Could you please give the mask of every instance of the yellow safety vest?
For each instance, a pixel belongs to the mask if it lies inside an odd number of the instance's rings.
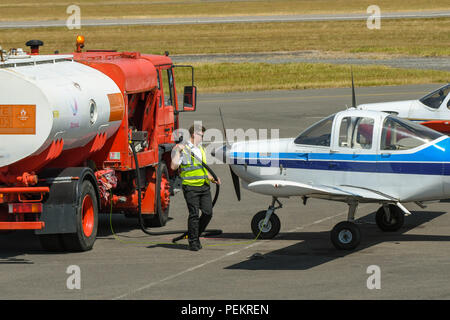
[[[181,171],[180,176],[182,180],[182,185],[197,186],[201,186],[205,183],[209,184],[208,174],[206,169],[202,166],[200,162],[191,155],[190,152],[186,152],[186,147],[183,151],[186,157],[188,164],[181,164],[180,167]],[[204,149],[200,146],[199,146],[202,156],[202,161],[206,164],[206,155]]]

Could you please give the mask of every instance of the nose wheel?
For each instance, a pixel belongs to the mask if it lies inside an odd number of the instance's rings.
[[[281,208],[282,204],[274,196],[272,203],[267,210],[263,210],[258,212],[253,218],[251,222],[251,228],[253,233],[256,238],[261,239],[271,239],[275,237],[279,233],[281,226],[280,220],[274,212],[277,209]],[[276,202],[279,206],[274,206]]]

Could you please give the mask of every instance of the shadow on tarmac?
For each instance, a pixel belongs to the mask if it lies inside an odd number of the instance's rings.
[[[309,269],[336,259],[371,247],[384,242],[415,242],[428,241],[432,242],[441,241],[450,241],[450,236],[442,235],[425,235],[403,234],[415,228],[424,228],[422,225],[446,213],[434,211],[418,211],[405,218],[405,224],[399,231],[390,233],[380,231],[375,223],[375,212],[356,220],[361,229],[362,238],[360,246],[352,251],[340,251],[335,249],[331,243],[329,236],[329,231],[317,232],[299,232],[281,233],[270,241],[289,240],[299,241],[298,243],[268,253],[227,267],[227,269],[266,270],[302,270]],[[67,253],[53,253],[42,250],[38,239],[33,231],[17,231],[0,234],[0,264],[33,264],[33,261],[14,257],[26,254],[69,254]],[[137,229],[136,220],[116,216],[113,220],[114,233],[120,233],[121,238],[138,240],[142,236],[128,236],[122,233]],[[115,240],[109,221],[109,217],[101,216],[99,224],[98,238]],[[219,239],[254,240],[253,233],[224,233],[213,238]],[[148,246],[148,248],[154,248],[161,247],[171,249],[188,250],[188,244],[161,243]],[[143,234],[142,239],[148,239],[147,235]],[[308,259],[298,259],[303,256],[308,256]]]
[[[425,235],[403,234],[415,228],[424,228],[422,225],[446,213],[447,212],[425,211],[419,212],[412,212],[411,216],[405,218],[405,224],[398,232],[383,232],[375,225],[375,213],[370,214],[356,220],[361,230],[361,243],[355,250],[349,251],[343,251],[335,249],[330,240],[330,232],[303,232],[281,233],[276,237],[269,241],[286,240],[300,240],[296,244],[286,247],[256,257],[252,257],[248,260],[224,268],[228,269],[255,270],[306,270],[331,261],[374,246],[384,242],[393,242],[399,245],[401,242],[444,241],[450,242],[450,236],[444,235]],[[248,238],[247,234],[227,234],[220,235],[224,238],[240,238],[244,237]],[[301,259],[302,256],[307,256],[307,259]]]

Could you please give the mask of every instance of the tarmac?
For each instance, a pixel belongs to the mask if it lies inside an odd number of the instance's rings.
[[[282,199],[283,207],[275,212],[281,219],[281,233],[272,240],[255,240],[250,228],[250,221],[256,212],[267,209],[271,199],[242,189],[242,201],[236,201],[228,166],[215,164],[211,166],[222,180],[220,194],[209,229],[222,229],[223,234],[201,239],[204,248],[197,252],[187,250],[187,239],[175,245],[171,243],[172,235],[148,237],[138,227],[137,220],[117,215],[110,216],[106,213],[101,216],[97,241],[92,251],[80,253],[48,253],[42,250],[33,232],[23,231],[0,235],[0,299],[179,300],[191,299],[210,300],[327,300],[332,299],[357,300],[450,299],[450,293],[450,230],[449,203],[433,203],[423,210],[412,203],[406,206],[413,214],[405,219],[405,224],[398,232],[384,233],[375,226],[374,212],[379,208],[376,204],[359,205],[356,217],[362,232],[362,244],[354,251],[340,251],[335,249],[329,240],[329,232],[335,224],[346,219],[348,206],[341,203],[310,199],[305,207],[298,198]],[[351,89],[327,89],[219,94],[199,94],[197,112],[182,114],[181,126],[187,129],[194,120],[201,120],[207,128],[222,128],[217,108],[221,106],[226,128],[279,129],[280,138],[295,136],[314,122],[351,104]],[[356,88],[357,103],[413,99],[420,97],[442,84]],[[186,229],[187,211],[183,196],[179,193],[173,197],[170,206],[171,219],[166,226],[155,231]],[[74,284],[72,276],[74,266],[79,272],[79,290]],[[379,276],[374,283],[375,272]]]

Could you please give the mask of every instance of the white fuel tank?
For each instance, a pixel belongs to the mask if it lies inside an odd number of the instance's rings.
[[[98,134],[106,133],[107,138],[111,137],[119,127],[124,113],[124,101],[120,90],[113,80],[99,71],[83,64],[74,62],[71,56],[53,55],[55,56],[29,56],[22,59],[9,59],[4,62],[0,62],[0,168],[12,164],[29,156],[38,154],[47,148],[55,140],[64,139],[64,150],[85,146]]]

